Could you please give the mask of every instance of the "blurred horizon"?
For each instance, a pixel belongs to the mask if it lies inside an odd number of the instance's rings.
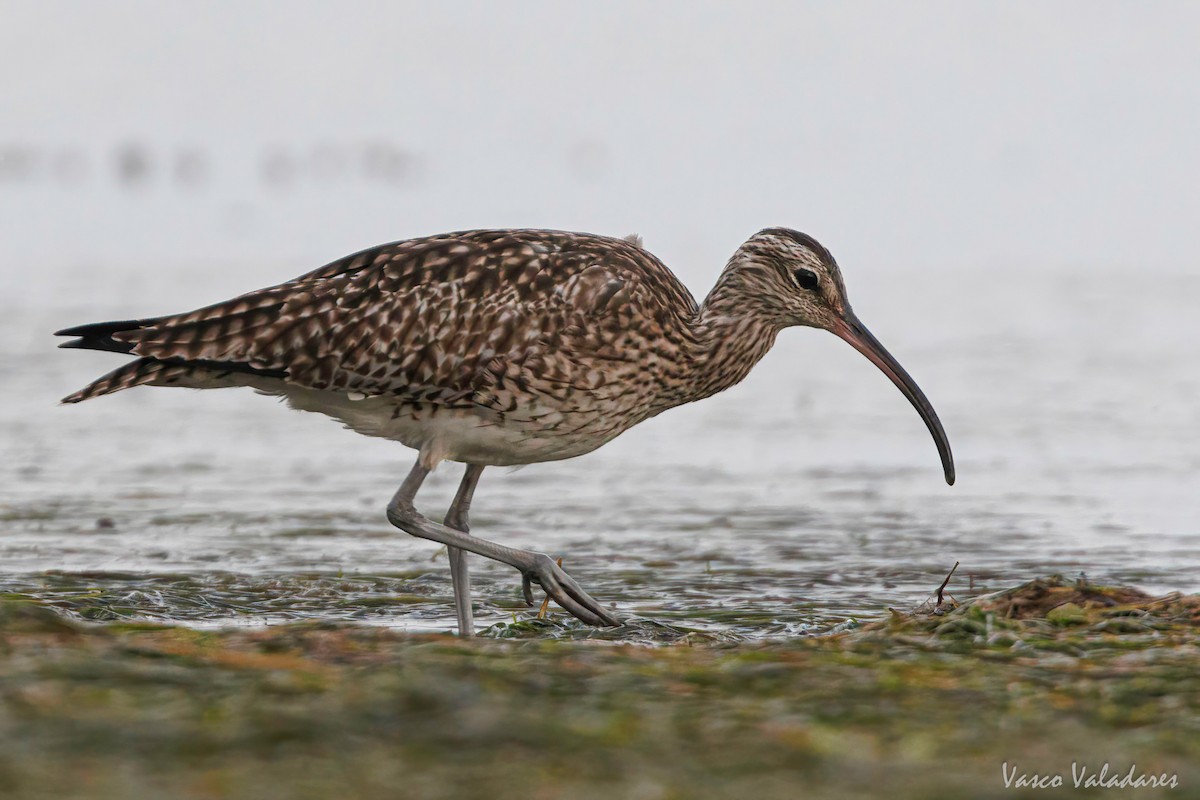
[[[635,232],[701,296],[736,245],[760,227],[782,224],[807,231],[829,246],[852,277],[896,271],[1121,270],[1186,273],[1197,263],[1192,226],[1200,214],[1200,91],[1200,7],[1193,4],[1064,3],[1051,5],[719,4],[493,5],[250,3],[228,6],[123,1],[99,4],[5,1],[0,44],[0,270],[6,297],[52,302],[62,274],[143,274],[169,259],[173,270],[216,271],[218,295],[255,288],[384,241],[472,227],[551,227],[620,235]]]

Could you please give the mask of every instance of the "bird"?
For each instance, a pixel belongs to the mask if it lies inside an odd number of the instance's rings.
[[[141,385],[204,389],[245,387],[283,399],[294,409],[325,414],[360,434],[395,440],[417,451],[417,459],[386,508],[387,520],[403,532],[447,546],[459,634],[475,633],[467,553],[506,563],[520,572],[525,602],[533,606],[533,583],[575,618],[594,626],[622,625],[617,613],[591,596],[548,554],[510,547],[470,534],[469,507],[484,468],[563,460],[587,454],[668,409],[709,397],[742,381],[785,329],[804,325],[834,333],[872,361],[914,406],[935,442],[948,485],[956,480],[950,445],[938,416],[918,385],[853,313],[838,262],[816,239],[793,229],[775,226],[757,232],[736,249],[701,303],[638,236],[618,237],[540,229],[480,229],[406,239],[355,252],[295,279],[192,311],[162,316],[79,325],[55,332],[72,339],[59,346],[123,353],[135,357],[62,400],[67,405]],[[415,498],[426,477],[444,460],[466,465],[460,486],[441,524],[416,510]]]

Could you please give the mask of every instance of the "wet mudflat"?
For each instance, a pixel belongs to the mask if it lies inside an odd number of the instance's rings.
[[[1143,787],[1136,796],[1188,796],[1200,779],[1200,596],[1164,596],[1050,578],[932,614],[929,606],[859,623],[830,634],[746,643],[681,628],[655,646],[611,643],[561,618],[497,626],[475,641],[330,620],[219,630],[131,622],[86,623],[26,600],[8,599],[0,606],[3,736],[0,783],[6,797],[450,798],[567,797],[591,798],[864,797],[1039,796],[1005,787],[1003,764],[1024,774],[1062,774],[1072,787],[1071,767],[1124,776],[1135,763],[1137,776],[1174,780],[1183,792]]]

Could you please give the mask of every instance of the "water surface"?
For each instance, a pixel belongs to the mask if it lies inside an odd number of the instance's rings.
[[[1131,284],[1106,273],[894,272],[861,282],[846,268],[855,309],[922,385],[941,415],[956,452],[959,485],[944,486],[933,444],[907,401],[866,361],[827,333],[790,330],[746,382],[729,392],[649,421],[596,453],[570,461],[485,472],[473,509],[474,534],[552,553],[597,597],[634,619],[631,639],[671,626],[735,639],[801,635],[921,602],[957,560],[962,563],[951,591],[999,587],[1053,571],[1158,590],[1200,588],[1200,448],[1200,375],[1195,314],[1200,278],[1165,275]],[[201,625],[266,623],[301,618],[347,619],[417,630],[452,629],[453,613],[444,549],[397,532],[384,519],[383,508],[414,457],[399,444],[365,439],[315,415],[296,413],[243,389],[205,392],[143,388],[65,408],[56,400],[120,362],[111,354],[54,350],[53,329],[80,322],[163,313],[217,300],[212,285],[250,288],[291,275],[271,266],[201,275],[183,266],[148,270],[133,267],[33,277],[34,291],[8,301],[0,318],[0,429],[5,457],[0,467],[0,589],[41,597],[89,619],[145,618]],[[480,628],[525,617],[517,574],[508,567],[472,558]],[[417,505],[435,517],[449,504],[462,467],[446,463],[431,478]],[[912,292],[913,275],[928,283],[929,293]],[[583,634],[569,622],[547,632]]]

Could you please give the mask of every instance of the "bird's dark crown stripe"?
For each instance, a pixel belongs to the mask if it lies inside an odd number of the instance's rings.
[[[832,265],[835,261],[831,253],[813,237],[807,234],[787,228],[770,228],[760,231],[759,235],[771,235],[789,239],[815,252],[824,263]]]

